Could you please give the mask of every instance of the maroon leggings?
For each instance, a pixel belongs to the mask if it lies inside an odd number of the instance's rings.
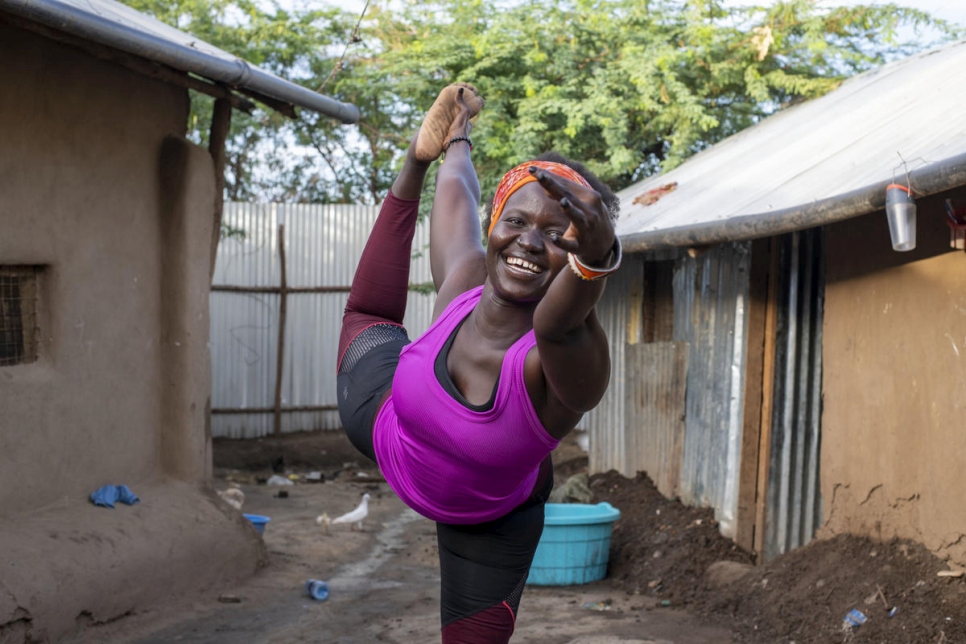
[[[363,252],[353,280],[343,319],[339,343],[338,358],[340,367],[347,347],[361,331],[376,324],[391,324],[402,325],[407,303],[412,242],[418,217],[419,200],[400,200],[389,191]]]

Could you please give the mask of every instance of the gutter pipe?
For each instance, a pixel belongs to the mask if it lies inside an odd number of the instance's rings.
[[[739,216],[720,221],[704,222],[690,226],[681,226],[661,230],[630,233],[620,237],[624,252],[641,252],[668,248],[706,246],[733,241],[740,241],[772,236],[807,229],[848,219],[884,209],[886,186],[894,182],[890,179],[859,189],[810,203],[765,213]],[[966,185],[966,152],[908,173],[915,197],[923,197]]]
[[[55,0],[0,0],[0,8],[28,20],[98,43],[187,72],[232,86],[240,87],[335,118],[346,124],[356,123],[361,115],[355,105],[341,102],[271,74],[235,57],[228,59],[159,37],[124,24]]]

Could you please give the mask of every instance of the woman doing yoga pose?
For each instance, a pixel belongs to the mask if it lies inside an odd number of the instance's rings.
[[[338,379],[340,412],[349,440],[379,466],[392,490],[413,509],[436,522],[441,576],[442,641],[447,644],[491,644],[508,642],[532,559],[543,528],[545,503],[553,485],[550,452],[602,398],[608,383],[610,365],[607,341],[595,311],[608,275],[619,267],[621,255],[613,224],[618,202],[615,195],[581,165],[551,154],[520,165],[506,173],[494,196],[484,249],[478,213],[480,186],[471,160],[470,121],[483,107],[483,100],[470,84],[455,84],[443,89],[413,140],[402,169],[385,200],[354,277],[340,337]],[[430,223],[430,263],[437,296],[431,328],[411,343],[402,325],[409,285],[409,266],[420,195],[427,169],[445,152],[445,161],[438,170]]]

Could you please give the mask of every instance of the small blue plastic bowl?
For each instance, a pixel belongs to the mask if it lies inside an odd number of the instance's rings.
[[[243,516],[251,522],[260,535],[264,535],[265,526],[271,519],[265,516],[250,514],[244,514]]]

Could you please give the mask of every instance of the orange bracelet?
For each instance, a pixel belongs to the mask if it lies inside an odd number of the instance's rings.
[[[617,256],[613,265],[607,268],[599,268],[588,266],[582,262],[574,253],[568,253],[568,263],[573,272],[581,279],[587,281],[592,281],[601,279],[618,270],[621,264],[622,258],[622,249],[619,238],[615,237],[615,242],[611,252]]]

